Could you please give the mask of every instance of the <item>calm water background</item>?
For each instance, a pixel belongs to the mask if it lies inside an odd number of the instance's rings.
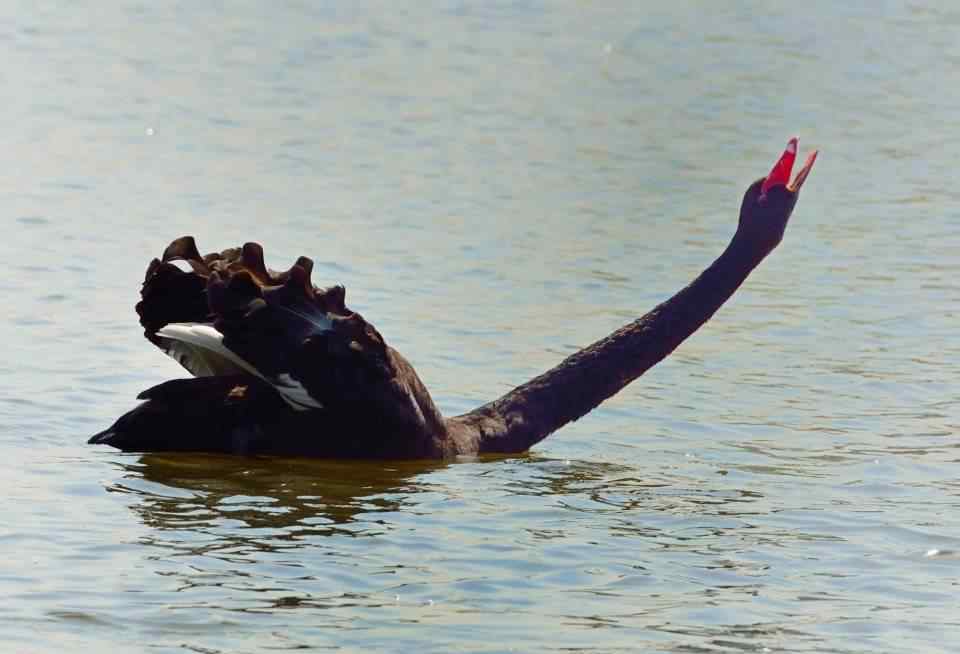
[[[0,508],[0,643],[4,652],[121,651],[251,652],[303,648],[381,651],[954,652],[960,639],[960,492],[958,465],[960,162],[960,11],[954,3],[738,3],[737,8],[677,0],[667,3],[496,2],[454,3],[329,2],[125,3],[89,8],[66,2],[6,2],[0,20],[3,261],[0,381],[0,470],[6,500]],[[193,233],[204,251],[260,239],[276,268],[305,253],[318,260],[315,281],[347,284],[349,300],[414,362],[444,411],[458,413],[509,389],[672,294],[710,262],[731,236],[742,189],[766,171],[792,133],[823,151],[781,247],[707,327],[662,364],[599,410],[520,457],[439,465],[128,455],[83,443],[133,404],[138,391],[182,372],[143,340],[132,309],[146,262],[178,234]]]

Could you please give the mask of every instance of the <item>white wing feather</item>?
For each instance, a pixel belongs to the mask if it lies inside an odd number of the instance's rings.
[[[195,323],[170,323],[155,333],[161,340],[161,346],[165,352],[195,376],[212,376],[245,373],[254,375],[275,387],[287,403],[296,410],[305,410],[323,408],[322,404],[310,396],[304,387],[288,374],[281,374],[274,378],[267,377],[248,362],[223,344],[223,335],[209,324]]]

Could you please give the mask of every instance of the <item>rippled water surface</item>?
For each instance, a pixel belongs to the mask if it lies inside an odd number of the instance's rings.
[[[7,2],[0,22],[3,258],[0,381],[0,468],[7,498],[0,509],[0,643],[4,652],[254,652],[290,649],[381,651],[948,652],[960,641],[960,488],[957,451],[960,300],[959,122],[960,11],[951,3],[715,3],[680,0],[668,3],[476,2],[105,3]],[[793,133],[822,152],[781,246],[700,334],[602,408],[519,457],[450,463],[370,463],[124,454],[83,442],[133,405],[139,390],[182,373],[143,339],[132,309],[145,266],[174,236],[193,233],[205,251],[259,239],[276,268],[304,253],[316,259],[315,281],[346,283],[350,302],[415,363],[445,413],[457,413],[490,399],[641,313],[687,283],[721,251],[732,233],[742,189],[765,172]]]

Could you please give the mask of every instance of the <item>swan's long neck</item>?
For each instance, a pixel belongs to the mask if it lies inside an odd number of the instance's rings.
[[[762,258],[735,237],[722,255],[689,285],[642,317],[569,357],[557,366],[478,409],[448,421],[448,428],[462,451],[487,452],[519,452],[527,449],[564,425],[583,416],[663,359],[706,322],[739,287]]]

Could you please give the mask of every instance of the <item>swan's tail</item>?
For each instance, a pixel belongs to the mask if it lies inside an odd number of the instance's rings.
[[[108,445],[124,451],[213,451],[242,453],[265,449],[255,441],[264,437],[263,416],[284,417],[289,413],[280,397],[268,386],[248,376],[223,376],[172,380],[146,390],[137,397],[145,402],[118,418],[109,428],[91,436],[87,443]]]

